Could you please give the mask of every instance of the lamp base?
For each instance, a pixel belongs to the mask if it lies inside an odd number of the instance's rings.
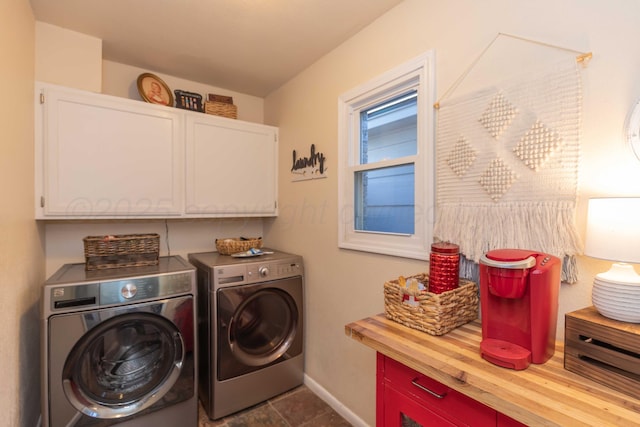
[[[615,263],[609,271],[596,275],[594,282],[592,293],[592,302],[595,308],[604,316],[615,320],[632,323],[640,323],[640,277],[631,265],[620,263]]]
[[[625,263],[614,263],[607,272],[601,273],[596,275],[596,279],[610,283],[613,283],[625,285],[635,284],[640,285],[640,276],[636,272],[632,264]]]

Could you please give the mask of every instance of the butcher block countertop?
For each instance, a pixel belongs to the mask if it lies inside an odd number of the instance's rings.
[[[621,426],[640,426],[640,400],[563,369],[563,344],[558,341],[554,355],[547,363],[540,365],[531,364],[526,370],[516,371],[493,365],[480,357],[481,325],[479,321],[469,323],[441,336],[433,336],[407,327],[386,318],[383,314],[356,321],[345,326],[346,335],[377,351],[478,401],[529,426]]]

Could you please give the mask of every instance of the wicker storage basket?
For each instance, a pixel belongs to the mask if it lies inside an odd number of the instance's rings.
[[[249,249],[254,248],[258,249],[262,247],[262,237],[256,238],[229,238],[217,239],[215,241],[217,250],[220,254],[227,255],[248,251]]]
[[[86,262],[85,265],[86,270],[97,270],[115,268],[146,266],[157,265],[159,261],[159,234],[131,234],[129,235],[88,236],[83,239],[84,243],[84,250]]]
[[[385,313],[387,317],[408,327],[422,331],[432,335],[442,335],[462,325],[474,320],[478,317],[478,291],[477,286],[474,282],[464,279],[460,279],[460,284],[458,288],[438,294],[418,290],[412,291],[400,285],[398,280],[387,281],[384,285],[384,291]],[[428,287],[428,274],[420,274],[406,279],[414,278]],[[404,303],[405,295],[414,297],[415,305]]]
[[[206,101],[204,109],[205,113],[224,117],[228,118],[237,119],[237,106],[227,103],[212,101]]]

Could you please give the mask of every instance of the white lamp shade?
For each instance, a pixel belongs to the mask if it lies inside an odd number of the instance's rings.
[[[585,255],[596,258],[627,263],[640,263],[640,198],[594,198],[589,200],[585,250]]]

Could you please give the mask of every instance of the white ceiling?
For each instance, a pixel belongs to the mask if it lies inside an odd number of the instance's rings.
[[[264,97],[403,0],[30,0],[36,20],[100,38],[103,42],[103,58],[153,71],[247,94]]]

